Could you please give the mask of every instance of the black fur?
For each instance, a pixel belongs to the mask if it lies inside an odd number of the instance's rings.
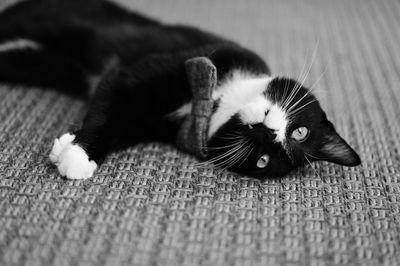
[[[31,0],[19,4],[6,10],[0,14],[0,43],[19,38],[32,40],[40,44],[40,49],[15,50],[0,54],[0,81],[56,88],[68,93],[79,96],[87,95],[90,84],[87,77],[101,75],[101,80],[91,101],[90,109],[84,120],[82,128],[77,131],[75,142],[84,147],[91,159],[100,164],[110,152],[128,147],[139,142],[154,141],[173,143],[180,123],[165,116],[191,100],[190,90],[183,63],[188,59],[199,56],[208,56],[217,68],[218,79],[222,80],[234,69],[239,68],[255,74],[270,74],[269,69],[263,60],[252,52],[230,41],[194,28],[183,26],[166,25],[132,12],[127,11],[110,2],[95,0]],[[342,140],[336,133],[317,102],[308,107],[307,111],[298,115],[298,123],[291,126],[308,125],[313,135],[305,143],[292,145],[291,152],[287,152],[279,145],[272,141],[274,133],[261,125],[254,125],[252,131],[238,122],[237,117],[232,117],[210,141],[211,157],[219,156],[221,152],[211,148],[230,144],[219,137],[237,127],[244,135],[251,140],[255,150],[245,161],[231,165],[231,169],[254,176],[283,175],[305,163],[301,150],[306,150],[315,155],[314,160],[319,157],[344,164],[355,165],[359,163],[359,158],[344,141],[337,142],[336,136]],[[284,98],[283,92],[288,82],[291,89],[295,88],[295,81],[284,79],[277,79],[272,82],[269,92],[277,101]],[[332,137],[338,145],[347,145],[347,159],[334,158],[328,149],[323,149],[327,144],[332,143]],[[267,169],[260,170],[255,167],[255,163],[263,153],[275,154]],[[304,95],[308,91],[303,87],[295,100]],[[116,63],[107,70],[107,64],[111,61]],[[303,100],[313,99],[311,95]]]

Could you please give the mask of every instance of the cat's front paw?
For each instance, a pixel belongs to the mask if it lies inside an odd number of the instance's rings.
[[[75,139],[75,135],[67,133],[62,136],[54,141],[54,144],[49,156],[50,160],[56,165],[61,175],[66,177],[70,179],[84,179],[92,177],[94,172],[97,168],[97,164],[93,160],[89,161],[89,157],[82,147],[72,141]]]

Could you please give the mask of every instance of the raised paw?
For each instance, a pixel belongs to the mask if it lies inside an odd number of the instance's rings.
[[[72,141],[75,139],[75,135],[68,133],[66,133],[58,139],[55,139],[54,144],[49,156],[50,160],[56,165],[61,175],[66,177],[70,179],[84,179],[92,177],[94,172],[97,168],[97,164],[93,160],[89,161],[89,157],[82,147]]]

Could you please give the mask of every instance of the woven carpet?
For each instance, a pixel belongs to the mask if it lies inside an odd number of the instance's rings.
[[[67,180],[59,176],[47,157],[54,138],[79,124],[86,109],[83,102],[36,88],[30,89],[0,85],[0,265],[278,265],[400,265],[400,106],[400,1],[351,0],[251,1],[230,0],[220,1],[138,1],[118,0],[129,8],[138,10],[167,22],[191,24],[217,33],[237,41],[262,55],[276,74],[298,77],[313,62],[306,83],[309,87],[315,83],[316,92],[329,116],[339,131],[359,153],[363,162],[360,167],[348,168],[326,163],[318,163],[280,179],[269,179],[263,182],[206,166],[198,167],[194,158],[178,151],[174,147],[157,144],[141,145],[110,156],[94,177],[87,180]],[[3,8],[15,1],[8,0],[0,4]]]

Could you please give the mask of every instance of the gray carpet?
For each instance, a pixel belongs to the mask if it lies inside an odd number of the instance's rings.
[[[189,23],[229,37],[258,52],[266,59],[275,73],[298,77],[304,65],[309,66],[315,50],[315,57],[306,84],[310,86],[316,82],[316,92],[339,131],[360,153],[363,163],[357,168],[342,167],[327,163],[319,163],[284,178],[262,182],[213,168],[195,166],[196,160],[172,147],[155,144],[139,146],[111,156],[92,179],[81,181],[65,180],[59,176],[47,157],[54,138],[79,124],[85,110],[83,103],[52,92],[44,92],[38,88],[30,90],[0,86],[0,265],[281,265],[400,265],[400,229],[400,106],[400,3],[396,1],[347,1],[261,1],[194,1],[118,1],[165,21]]]

